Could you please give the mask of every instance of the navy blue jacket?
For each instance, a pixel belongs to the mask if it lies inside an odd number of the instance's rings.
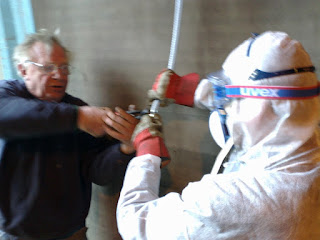
[[[12,235],[37,239],[52,239],[66,236],[84,226],[91,200],[91,182],[101,185],[109,184],[112,179],[124,174],[128,162],[134,156],[122,154],[119,149],[119,142],[106,137],[102,138],[95,138],[88,134],[77,129],[77,106],[88,105],[79,99],[66,94],[61,103],[56,103],[40,100],[32,96],[27,90],[23,80],[0,80],[0,229]]]

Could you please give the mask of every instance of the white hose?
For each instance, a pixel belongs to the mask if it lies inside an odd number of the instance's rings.
[[[168,64],[167,68],[173,70],[174,68],[176,56],[178,45],[180,29],[181,18],[183,5],[183,0],[176,0],[175,3],[175,7],[173,24],[172,37],[171,41],[171,45],[168,63]]]
[[[183,4],[183,0],[175,0],[175,7],[173,25],[172,35],[170,51],[167,68],[173,70],[174,68],[176,57],[177,50],[178,46],[181,19]],[[152,103],[150,110],[150,113],[153,115],[158,112],[158,109],[160,105],[160,100],[154,100]]]

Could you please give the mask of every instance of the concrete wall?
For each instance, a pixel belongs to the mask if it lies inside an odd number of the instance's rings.
[[[133,102],[139,108],[144,108],[146,94],[158,72],[167,66],[170,46],[174,5],[174,0],[54,0],[32,0],[36,29],[45,28],[52,30],[60,28],[61,38],[74,54],[75,59],[73,64],[76,69],[71,76],[69,92],[82,98],[92,105],[115,107],[119,106],[125,108]],[[219,69],[227,54],[241,42],[250,36],[250,32],[262,32],[266,30],[279,30],[287,32],[293,37],[301,41],[311,56],[315,65],[319,69],[320,51],[318,44],[320,40],[320,5],[319,0],[184,0],[179,46],[175,68],[176,72],[181,75],[197,71],[203,78],[207,73]],[[161,185],[161,194],[170,191],[181,191],[189,181],[199,180],[203,174],[209,172],[219,149],[210,136],[207,125],[208,111],[173,105],[160,110],[164,120],[166,141],[173,160],[171,165],[164,169]],[[121,239],[118,235],[115,220],[115,210],[119,185],[103,187],[94,186],[93,200],[88,222],[90,240]]]

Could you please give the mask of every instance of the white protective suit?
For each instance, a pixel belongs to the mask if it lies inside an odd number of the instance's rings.
[[[278,100],[247,98],[235,99],[226,108],[228,116],[227,125],[235,146],[234,161],[241,162],[237,171],[228,174],[206,175],[198,182],[191,183],[180,193],[171,193],[159,198],[158,193],[160,178],[160,158],[152,155],[144,155],[133,159],[128,166],[117,209],[117,218],[119,231],[124,240],[131,239],[154,239],[169,240],[173,239],[218,240],[222,239],[247,240],[320,240],[320,177],[319,98],[313,97],[299,100]],[[272,72],[300,67],[312,66],[312,62],[300,43],[281,32],[265,32],[257,37],[251,45],[252,39],[248,39],[231,52],[222,67],[230,78],[233,85],[260,85],[310,87],[319,84],[316,75],[310,72],[292,74],[255,81],[249,81],[248,77],[256,69],[268,72]],[[207,98],[213,98],[208,94],[200,100],[205,103]],[[250,45],[250,56],[246,55]],[[199,87],[204,85],[200,82]]]

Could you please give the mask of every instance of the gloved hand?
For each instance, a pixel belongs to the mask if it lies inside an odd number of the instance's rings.
[[[148,91],[149,102],[151,102],[156,99],[161,100],[160,106],[168,106],[171,102],[175,101],[176,104],[184,105],[189,106],[193,106],[194,96],[195,91],[199,81],[199,75],[195,73],[191,73],[181,77],[181,76],[177,75],[173,70],[168,69],[164,69],[164,70],[160,72],[156,78],[151,90]]]
[[[152,117],[148,114],[142,116],[140,121],[136,127],[133,133],[132,138],[133,143],[136,150],[136,156],[139,156],[147,154],[151,154],[160,157],[162,161],[161,167],[168,165],[170,161],[169,153],[164,143],[162,136],[162,124],[160,115],[156,114]]]

